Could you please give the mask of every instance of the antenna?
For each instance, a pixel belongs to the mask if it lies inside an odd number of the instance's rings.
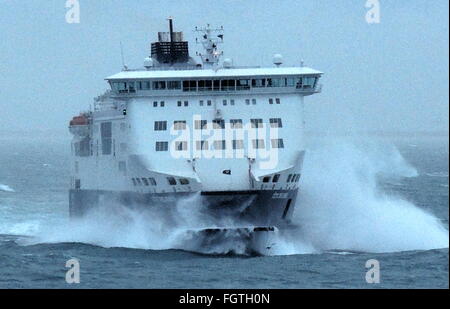
[[[124,70],[126,71],[128,68],[126,64],[125,65],[124,55],[122,42],[120,41],[121,57],[123,69]]]
[[[207,26],[203,28],[196,27],[195,31],[199,33],[199,38],[196,39],[196,43],[201,43],[205,50],[205,54],[199,54],[202,60],[204,66],[217,66],[219,62],[219,58],[223,55],[223,52],[218,50],[218,44],[223,43],[223,26],[219,28],[211,28],[208,23]]]

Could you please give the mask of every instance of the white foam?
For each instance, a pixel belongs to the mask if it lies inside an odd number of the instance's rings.
[[[448,172],[434,172],[430,173],[426,173],[426,176],[433,177],[446,178],[450,177],[449,176]]]
[[[348,143],[338,144],[321,145],[322,146],[309,152],[306,158],[301,191],[298,202],[294,221],[301,226],[299,233],[305,239],[317,250],[324,251],[335,250],[373,252],[388,252],[414,250],[425,250],[439,248],[448,248],[448,232],[437,218],[431,214],[398,197],[390,196],[381,191],[377,185],[377,175],[396,177],[414,177],[417,173],[399,154],[396,150],[383,147],[384,151],[365,145],[356,146]],[[368,153],[367,150],[377,150]]]
[[[0,185],[0,191],[9,192],[14,192],[16,191],[7,185],[1,184]]]
[[[448,248],[448,232],[437,218],[431,214],[398,197],[390,196],[380,190],[377,184],[377,176],[382,175],[399,181],[403,177],[417,177],[417,171],[406,162],[395,148],[369,144],[355,144],[343,142],[333,142],[318,146],[307,152],[299,197],[293,222],[300,228],[280,233],[272,250],[273,255],[304,254],[327,252],[386,252]],[[156,210],[139,211],[118,205],[107,204],[92,212],[85,219],[72,221],[62,217],[59,222],[31,224],[36,230],[33,239],[27,243],[45,243],[78,242],[107,247],[122,247],[159,250],[168,249],[185,249],[188,240],[183,232],[187,229],[205,226],[211,227],[219,225],[226,226],[234,223],[215,220],[202,214],[202,202],[199,194],[179,201],[173,216],[163,219],[163,215]],[[240,252],[241,243],[225,243],[219,250]],[[21,228],[30,233],[26,226],[16,226],[16,231]]]

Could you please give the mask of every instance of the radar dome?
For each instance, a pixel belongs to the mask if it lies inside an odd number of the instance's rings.
[[[283,56],[280,54],[275,54],[273,57],[273,62],[276,66],[280,66],[283,62]]]
[[[223,63],[223,67],[226,68],[231,68],[233,66],[233,62],[232,59],[228,58],[224,59]]]
[[[153,59],[149,57],[148,57],[144,59],[144,67],[148,69],[152,67],[153,67],[154,63],[153,64]]]

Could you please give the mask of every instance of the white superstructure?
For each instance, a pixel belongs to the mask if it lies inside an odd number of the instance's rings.
[[[131,201],[146,204],[158,202],[171,203],[179,196],[196,193],[204,195],[216,209],[222,205],[229,207],[229,202],[237,197],[252,196],[258,201],[252,209],[237,213],[241,217],[251,213],[249,221],[273,223],[290,217],[300,183],[302,163],[305,153],[303,144],[304,116],[303,97],[322,91],[318,82],[322,72],[306,67],[283,67],[281,55],[274,56],[274,68],[234,67],[228,58],[221,65],[218,45],[223,39],[222,28],[213,30],[209,27],[198,29],[202,34],[200,40],[206,51],[200,55],[202,63],[198,64],[189,56],[186,42],[182,38],[182,33],[173,32],[172,23],[170,33],[159,33],[159,41],[152,44],[152,57],[146,59],[142,70],[125,70],[106,78],[111,89],[95,100],[94,109],[73,119],[70,127],[74,137],[72,144],[71,213],[76,214],[109,195],[117,196],[124,203]],[[278,211],[262,210],[259,218],[256,206],[266,200],[271,209],[279,207]]]

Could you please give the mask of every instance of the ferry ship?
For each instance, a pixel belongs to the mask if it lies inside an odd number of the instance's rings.
[[[294,67],[284,66],[281,54],[274,55],[272,67],[238,67],[229,59],[221,60],[223,55],[219,48],[224,39],[223,28],[204,27],[195,29],[199,35],[196,41],[205,51],[197,54],[199,62],[189,55],[189,43],[184,40],[182,32],[173,32],[173,20],[169,18],[169,32],[158,32],[158,41],[151,44],[151,56],[145,59],[143,69],[131,70],[125,66],[121,72],[106,78],[110,88],[96,99],[90,111],[84,112],[70,120],[70,131],[73,135],[71,163],[70,217],[81,217],[100,204],[117,203],[134,208],[157,209],[166,214],[161,219],[169,226],[176,221],[178,201],[196,196],[197,211],[208,217],[208,225],[197,228],[213,238],[224,231],[232,229],[252,242],[255,234],[277,230],[289,225],[301,186],[302,166],[305,157],[304,136],[304,98],[322,91],[319,80],[324,73],[301,65]]]

